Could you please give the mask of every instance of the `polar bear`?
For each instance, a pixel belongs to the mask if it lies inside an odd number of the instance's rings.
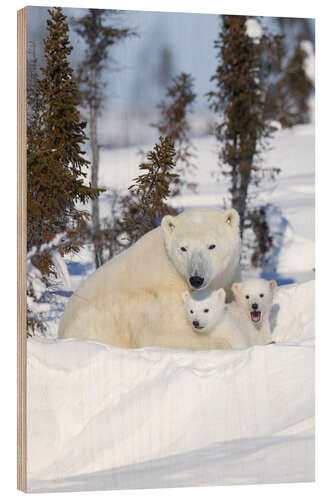
[[[200,337],[196,338],[184,314],[181,292],[185,289],[224,288],[231,298],[231,284],[239,278],[240,239],[239,234],[239,215],[234,209],[223,211],[215,209],[203,208],[185,211],[177,216],[164,216],[161,226],[147,233],[130,248],[109,261],[92,274],[70,298],[59,325],[58,334],[60,338],[75,338],[86,339],[128,348],[151,346],[196,349],[215,348],[220,342],[211,342]]]
[[[225,304],[226,292],[222,289],[212,291],[207,289],[190,292],[186,290],[182,294],[186,316],[196,335],[206,335],[210,338],[219,338],[225,340],[225,349],[230,349],[245,348],[249,346],[248,342],[233,320],[231,314],[227,309]]]
[[[253,278],[239,283],[235,282],[232,286],[232,290],[236,300],[227,306],[239,328],[247,335],[250,345],[263,345],[271,342],[270,315],[274,295],[277,284],[275,280],[268,281],[260,278]]]

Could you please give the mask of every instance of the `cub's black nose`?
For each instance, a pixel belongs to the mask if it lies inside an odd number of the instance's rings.
[[[197,320],[193,321],[193,326],[196,328],[198,328],[200,324],[199,321],[195,321]]]
[[[190,280],[190,283],[194,288],[198,288],[203,284],[204,280],[205,279],[199,276],[191,276],[189,282]]]
[[[253,303],[252,305],[252,309],[255,310],[259,309],[258,308],[258,304],[257,303]]]

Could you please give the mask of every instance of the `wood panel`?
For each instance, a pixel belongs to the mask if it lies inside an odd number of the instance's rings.
[[[27,440],[26,417],[26,400],[27,396],[26,385],[27,368],[26,321],[26,222],[27,218],[26,211],[26,164],[27,158],[26,153],[27,129],[26,131],[27,119],[26,101],[27,81],[27,33],[26,24],[27,12],[25,8],[18,11],[17,24],[17,145],[17,226],[18,233],[17,254],[17,326],[17,382],[18,386],[17,403],[17,488],[26,492],[27,468]]]

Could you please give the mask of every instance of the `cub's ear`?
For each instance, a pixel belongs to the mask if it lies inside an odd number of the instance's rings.
[[[171,235],[175,228],[175,217],[168,215],[167,215],[163,217],[161,224],[162,229],[165,235]]]
[[[239,215],[238,213],[234,208],[227,210],[223,213],[224,221],[227,225],[229,225],[234,228],[237,229],[239,228]]]
[[[234,293],[235,297],[236,297],[239,291],[239,287],[240,283],[234,282],[236,283],[233,283],[231,288],[233,293]]]
[[[185,301],[186,303],[188,296],[189,298],[189,291],[185,290],[187,291],[183,291],[182,294],[182,298],[185,304]]]
[[[218,299],[222,301],[224,304],[225,302],[226,294],[223,288],[221,288],[217,290],[217,295]]]
[[[274,280],[270,280],[269,282],[269,286],[271,291],[275,290],[275,289],[277,286],[277,282]]]

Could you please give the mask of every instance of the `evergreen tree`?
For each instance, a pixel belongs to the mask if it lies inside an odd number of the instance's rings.
[[[261,149],[265,146],[265,142],[271,135],[274,130],[266,120],[264,114],[264,107],[267,72],[269,67],[268,60],[274,65],[278,59],[281,48],[281,37],[271,37],[265,34],[258,38],[253,38],[248,34],[247,25],[248,16],[221,16],[221,28],[214,46],[217,50],[218,67],[215,74],[210,79],[216,83],[216,90],[209,92],[208,96],[211,108],[221,116],[216,128],[216,136],[221,145],[219,155],[222,171],[230,180],[231,205],[237,210],[240,216],[240,231],[242,236],[245,222],[249,187],[251,182],[257,185],[260,181],[261,171],[258,161]],[[276,171],[272,170],[270,174],[274,177]]]
[[[157,69],[155,76],[156,82],[160,87],[164,89],[171,79],[171,75],[173,74],[173,60],[172,53],[167,45],[160,48],[158,56],[158,60]]]
[[[188,113],[192,111],[192,105],[197,95],[193,91],[193,78],[190,74],[182,73],[171,80],[173,81],[167,89],[167,99],[161,102],[157,106],[161,114],[161,118],[159,122],[152,125],[157,128],[160,134],[164,136],[169,136],[173,139],[176,152],[175,160],[177,166],[175,171],[179,174],[175,179],[171,188],[171,196],[175,196],[179,194],[180,187],[185,186],[191,189],[195,188],[195,183],[189,183],[186,179],[186,174],[193,171],[194,165],[190,162],[193,155],[190,151],[192,147],[189,137],[190,126],[187,117]]]
[[[76,32],[81,36],[86,45],[85,57],[79,68],[79,77],[82,100],[82,104],[88,107],[89,113],[90,138],[92,154],[91,183],[93,188],[98,188],[99,154],[99,148],[97,130],[97,119],[100,112],[103,95],[102,90],[104,86],[102,80],[102,74],[106,67],[109,56],[109,51],[110,47],[122,40],[134,35],[135,33],[127,28],[117,28],[113,26],[114,22],[114,18],[118,12],[114,10],[96,9],[88,9],[88,13],[77,21],[75,23]],[[100,223],[99,206],[98,199],[95,199],[92,204],[92,227],[95,256],[95,262],[96,268],[103,264],[103,247]]]
[[[174,146],[172,138],[168,136],[164,138],[161,136],[158,143],[154,147],[147,155],[147,162],[142,163],[139,168],[142,173],[132,181],[135,182],[129,187],[130,195],[125,201],[125,208],[126,212],[124,224],[124,228],[129,240],[129,244],[133,244],[137,240],[146,233],[156,227],[163,216],[169,213],[176,213],[173,209],[167,205],[166,201],[170,195],[170,184],[173,183],[179,174],[174,173],[176,152]]]
[[[298,124],[307,123],[309,120],[309,108],[308,101],[310,96],[314,89],[313,83],[305,71],[305,65],[308,55],[302,45],[302,41],[299,40],[292,55],[287,63],[282,75],[275,84],[271,84],[268,90],[266,109],[266,115],[279,121],[283,127],[289,127]]]
[[[295,40],[297,43],[297,39],[302,40],[306,40],[310,41],[314,46],[315,42],[315,35],[314,24],[313,19],[301,18],[276,17],[274,19],[280,30],[288,37],[288,41],[294,48],[295,44]]]
[[[262,207],[251,209],[248,213],[249,227],[251,227],[253,231],[254,241],[249,245],[252,250],[251,261],[253,267],[261,267],[266,263],[267,256],[274,246],[274,241],[267,219],[267,206],[260,206]]]
[[[38,91],[38,71],[36,49],[36,42],[31,42],[28,53],[27,78],[27,125],[30,130],[38,125],[38,121],[41,109],[41,97]]]
[[[124,231],[123,220],[127,215],[128,202],[131,197],[127,194],[125,195],[116,189],[110,189],[105,196],[105,200],[108,204],[107,217],[103,218],[102,221],[101,228],[103,240],[103,251],[104,249],[103,257],[110,259],[112,258],[123,250],[128,246],[128,238]]]
[[[86,211],[78,209],[77,202],[85,203],[97,197],[100,191],[84,184],[84,180],[89,163],[85,158],[81,147],[87,139],[84,131],[86,123],[82,121],[78,110],[79,96],[77,85],[67,58],[72,50],[68,36],[68,27],[65,16],[60,8],[48,11],[50,17],[47,21],[48,36],[44,43],[46,66],[41,69],[42,75],[40,79],[33,78],[34,83],[28,96],[33,110],[27,132],[28,145],[27,152],[27,239],[28,251],[35,247],[37,251],[43,244],[50,242],[59,234],[63,234],[62,242],[58,246],[61,252],[78,251],[80,246],[81,231],[89,215]],[[46,251],[40,252],[36,251],[31,262],[41,273],[47,284],[48,277],[56,274],[52,259],[51,252]]]

